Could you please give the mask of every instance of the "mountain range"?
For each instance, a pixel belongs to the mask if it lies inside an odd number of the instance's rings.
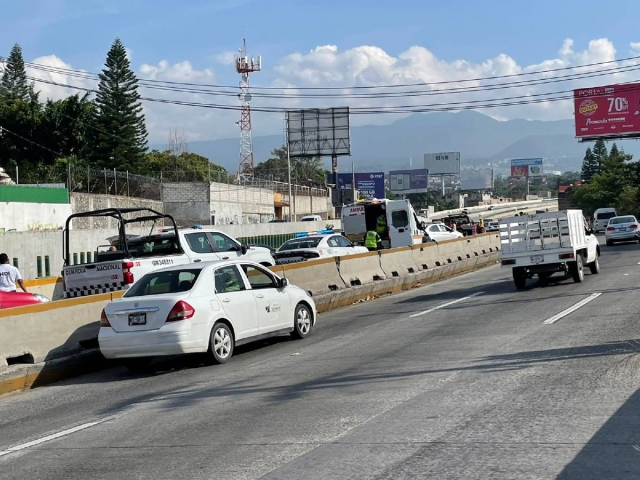
[[[476,111],[462,111],[457,113],[443,112],[424,114],[414,114],[387,125],[367,125],[351,127],[351,157],[339,157],[339,171],[350,171],[352,161],[357,171],[387,171],[399,168],[410,168],[410,159],[412,168],[422,168],[424,153],[460,151],[462,167],[468,166],[481,167],[490,164],[494,167],[508,167],[508,159],[539,157],[545,158],[545,170],[579,170],[587,147],[593,144],[581,143],[574,137],[574,120],[542,121],[532,121],[520,119],[499,121]],[[196,141],[188,143],[190,151],[202,155],[231,172],[238,169],[239,137],[207,141]],[[254,137],[254,160],[256,164],[269,158],[271,150],[283,145],[283,134]],[[617,143],[628,153],[634,154],[635,159],[640,152],[640,144],[630,140]],[[163,145],[151,145],[152,148],[165,149]]]

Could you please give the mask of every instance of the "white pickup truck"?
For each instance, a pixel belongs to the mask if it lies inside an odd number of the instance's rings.
[[[85,296],[127,289],[146,273],[170,265],[207,261],[224,260],[242,257],[265,266],[272,266],[276,263],[269,249],[260,247],[249,247],[220,231],[215,229],[198,227],[178,228],[172,217],[153,210],[140,208],[124,208],[99,210],[75,214],[68,217],[63,235],[64,265],[62,273],[66,298]],[[70,252],[70,229],[73,219],[104,217],[117,219],[119,226],[118,233],[108,245],[97,246],[94,256],[95,263],[72,264],[72,256]],[[126,233],[126,225],[153,221],[154,225],[148,235],[130,235]],[[167,220],[174,226],[168,227],[160,227]],[[142,215],[135,218],[128,218],[132,214]]]
[[[592,274],[597,274],[600,270],[599,262],[600,250],[598,239],[588,225],[581,210],[568,210],[564,211],[542,213],[504,218],[500,220],[501,258],[502,268],[512,268],[514,283],[517,289],[525,289],[527,280],[536,275],[542,282],[558,271],[570,276],[578,283],[584,281],[584,267],[588,266]]]

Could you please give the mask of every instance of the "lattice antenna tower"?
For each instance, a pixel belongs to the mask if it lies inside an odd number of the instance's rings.
[[[237,72],[241,75],[239,99],[241,103],[241,114],[240,121],[236,123],[239,125],[241,137],[240,142],[240,152],[238,176],[252,176],[254,171],[254,166],[252,136],[251,110],[250,107],[251,95],[249,91],[249,74],[260,71],[261,69],[261,55],[256,61],[253,57],[249,58],[246,52],[246,40],[243,38],[243,45],[235,56],[235,63]]]

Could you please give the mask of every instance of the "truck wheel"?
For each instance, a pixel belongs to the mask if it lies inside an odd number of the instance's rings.
[[[590,270],[591,274],[598,274],[600,271],[599,260],[597,254],[595,260],[591,263],[589,265]]]
[[[523,290],[526,286],[527,278],[525,269],[521,267],[516,267],[518,268],[513,268],[513,280],[517,290]]]
[[[573,279],[575,283],[579,283],[583,282],[584,278],[584,269],[582,255],[578,254],[575,262],[570,263],[570,271]]]

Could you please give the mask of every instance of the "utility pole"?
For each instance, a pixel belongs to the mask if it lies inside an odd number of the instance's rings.
[[[239,98],[242,106],[240,120],[237,124],[239,125],[241,133],[240,146],[240,158],[239,163],[238,176],[253,176],[254,170],[254,166],[250,102],[252,97],[249,91],[249,73],[261,71],[261,55],[256,62],[253,57],[249,58],[246,52],[246,40],[243,39],[243,44],[235,58],[236,71],[241,75]]]

